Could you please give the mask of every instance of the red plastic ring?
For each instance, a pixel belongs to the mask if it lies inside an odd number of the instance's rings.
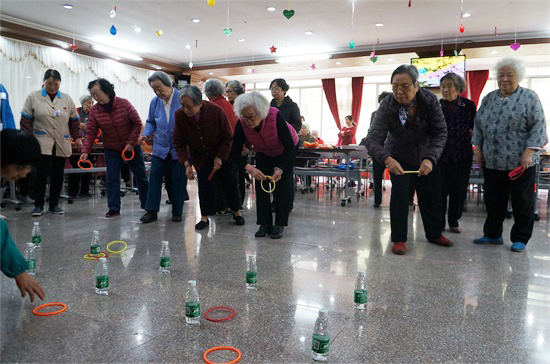
[[[228,306],[214,306],[206,311],[204,314],[204,318],[209,321],[214,322],[221,322],[229,320],[235,317],[236,315],[236,311],[232,308]],[[223,318],[217,319],[209,318],[209,314],[216,310],[227,310],[232,312],[233,313],[229,316]]]
[[[135,154],[134,150],[131,150],[131,156],[130,158],[126,158],[125,154],[126,152],[124,149],[121,154],[122,155],[122,159],[125,161],[129,161],[133,159],[135,155]]]
[[[84,170],[91,170],[93,167],[93,165],[91,161],[86,159],[87,160],[79,160],[77,163],[78,167]],[[83,162],[89,164],[90,167],[84,167],[80,164]]]
[[[151,154],[152,150],[151,146],[148,144],[143,140],[142,143],[142,147],[145,152],[149,154]]]

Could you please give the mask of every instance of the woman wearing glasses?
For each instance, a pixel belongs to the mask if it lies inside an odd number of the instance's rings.
[[[393,97],[387,97],[381,102],[367,136],[367,149],[372,157],[381,163],[385,164],[391,173],[392,188],[390,206],[392,253],[402,255],[406,253],[408,214],[408,197],[410,184],[415,183],[425,234],[428,241],[448,248],[454,244],[443,236],[444,222],[441,211],[440,182],[440,174],[437,162],[445,146],[447,138],[447,128],[440,104],[436,96],[428,90],[420,89],[418,83],[418,71],[414,66],[401,65],[392,74],[391,78]]]
[[[294,127],[297,133],[301,130],[302,123],[301,118],[300,110],[297,104],[288,96],[286,96],[286,92],[289,90],[289,86],[284,79],[274,79],[270,84],[270,90],[273,97],[270,106],[279,109],[279,110],[286,121]]]

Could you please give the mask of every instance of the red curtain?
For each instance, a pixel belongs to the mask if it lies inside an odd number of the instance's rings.
[[[330,79],[322,79],[323,90],[325,94],[328,104],[339,131],[341,128],[338,109],[337,102],[335,84],[335,79],[334,78]]]
[[[477,106],[478,104],[481,93],[484,88],[489,76],[489,70],[480,70],[478,71],[467,71],[467,83],[470,93],[470,98]]]
[[[352,77],[352,110],[351,114],[356,124],[359,125],[359,121],[362,101],[363,85],[364,77]]]

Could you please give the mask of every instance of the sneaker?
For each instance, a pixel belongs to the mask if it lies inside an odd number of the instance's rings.
[[[282,226],[277,225],[275,226],[274,226],[270,234],[270,238],[273,239],[278,239],[282,237],[284,231],[284,227]]]
[[[50,207],[48,211],[51,213],[58,215],[63,215],[65,211],[58,206],[54,206],[56,207]]]
[[[265,237],[265,236],[270,234],[273,228],[273,226],[271,225],[261,225],[257,232],[255,233],[255,237]]]
[[[209,225],[209,220],[205,221],[200,220],[195,226],[195,229],[198,230],[202,230],[208,227]]]
[[[152,222],[157,220],[157,212],[153,211],[148,211],[141,217],[140,221],[145,224],[148,223]]]
[[[512,244],[511,251],[516,252],[522,252],[525,250],[526,244],[521,242],[515,242]]]
[[[173,215],[172,217],[172,221],[175,222],[181,222],[182,220],[182,216],[180,215]]]
[[[395,242],[392,247],[392,253],[399,255],[405,255],[406,253],[406,243],[404,242]]]
[[[35,207],[32,211],[31,216],[41,216],[43,213],[43,208],[41,207]]]
[[[491,238],[486,236],[482,236],[484,237],[476,239],[472,242],[475,244],[481,245],[486,244],[501,245],[503,244],[503,240],[502,236],[497,238]]]
[[[120,212],[115,210],[110,210],[106,213],[105,217],[107,218],[111,218],[116,216],[120,216]]]
[[[460,227],[456,226],[457,227],[449,227],[449,230],[450,232],[460,234],[462,230],[461,231]]]
[[[452,247],[454,244],[448,239],[442,235],[435,239],[428,239],[429,242],[442,246],[448,247]]]
[[[234,220],[236,225],[238,226],[242,226],[245,225],[245,219],[241,216],[234,216],[233,219]]]

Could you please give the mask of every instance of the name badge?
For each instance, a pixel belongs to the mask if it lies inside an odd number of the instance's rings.
[[[53,115],[55,116],[59,116],[61,115],[61,111],[59,110],[54,110]]]
[[[7,94],[4,92],[0,92],[0,99],[5,100],[3,99],[7,99]]]

